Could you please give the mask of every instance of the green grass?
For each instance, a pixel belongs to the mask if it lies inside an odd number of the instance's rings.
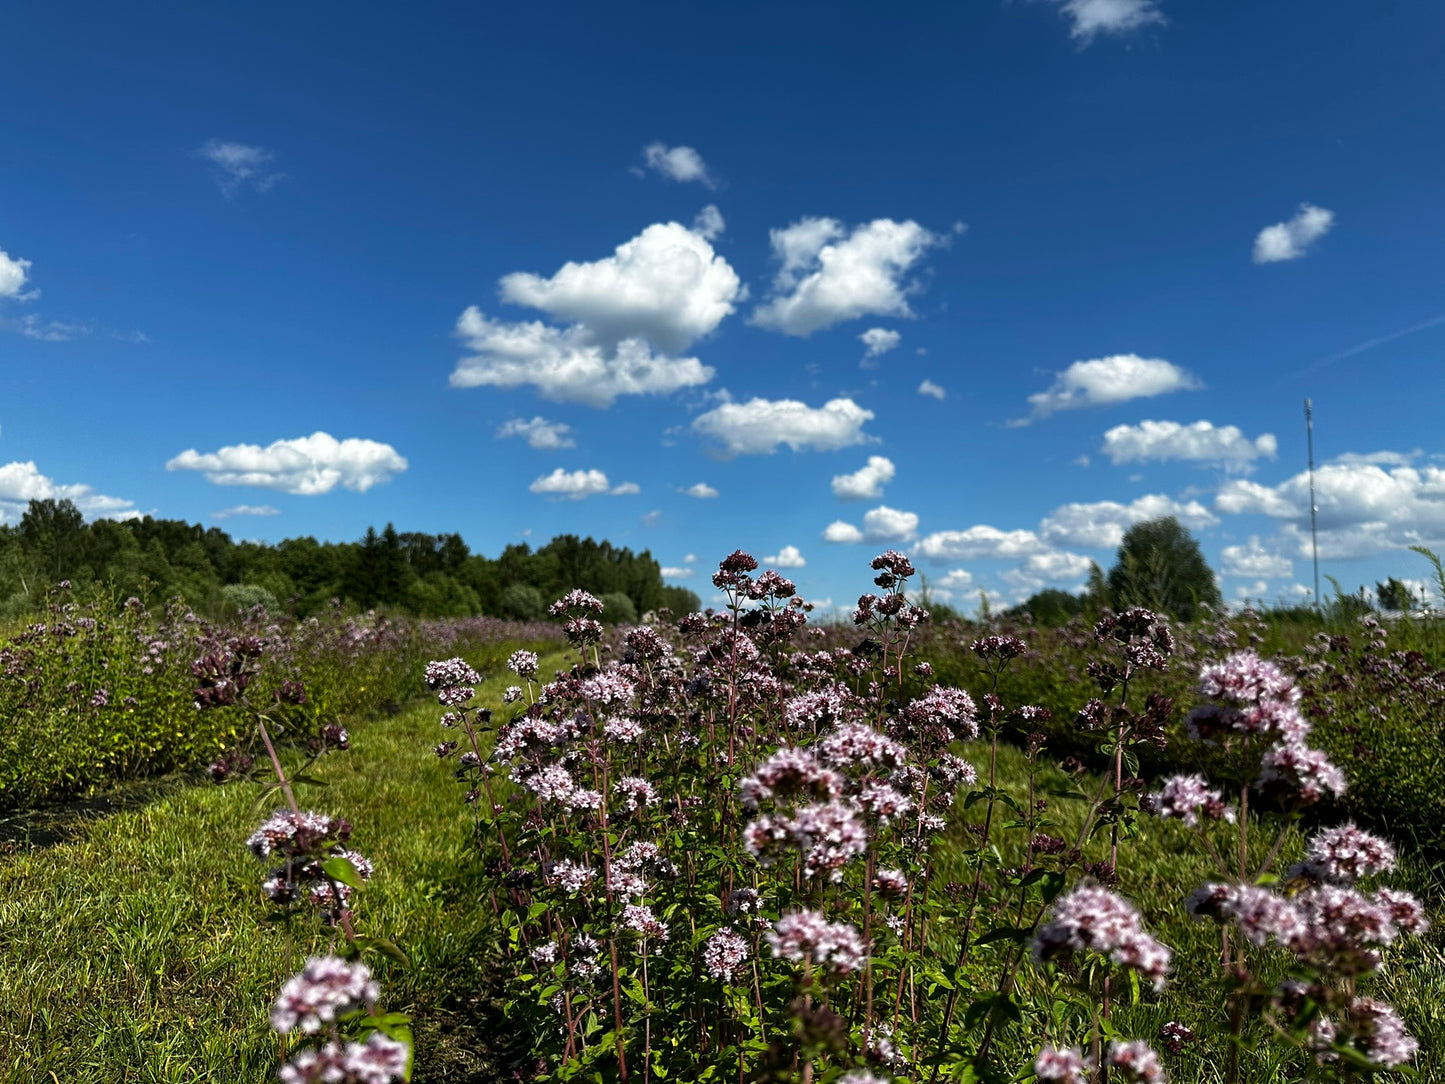
[[[251,811],[258,787],[190,787],[137,810],[78,825],[71,843],[0,859],[0,1081],[81,1083],[250,1082],[272,1079],[279,1048],[265,1017],[281,983],[292,972],[283,931],[264,921],[263,868],[245,849],[244,840],[266,813]],[[495,1080],[492,1064],[508,1046],[490,1009],[486,933],[490,913],[470,851],[471,820],[449,766],[433,757],[439,709],[427,703],[354,727],[354,748],[318,765],[330,787],[303,790],[302,805],[347,816],[355,827],[353,846],[375,860],[378,873],[359,897],[359,927],[400,943],[414,967],[381,967],[385,1006],[416,1014],[420,1081]],[[296,959],[325,948],[326,933],[310,929],[297,935]],[[504,679],[481,688],[483,701],[498,704]]]
[[[291,969],[283,931],[263,921],[262,871],[242,843],[264,814],[251,811],[255,787],[183,788],[139,809],[80,824],[71,843],[0,858],[0,1081],[73,1084],[149,1084],[153,1082],[252,1082],[272,1080],[279,1047],[265,1020],[268,1006]],[[506,1080],[508,1059],[525,1053],[525,1038],[509,1031],[491,1000],[500,991],[488,938],[490,911],[470,847],[471,821],[448,767],[432,757],[438,708],[424,704],[353,728],[354,748],[320,765],[331,787],[305,791],[304,804],[347,816],[355,826],[354,845],[377,861],[377,875],[359,898],[359,925],[398,942],[412,958],[412,968],[380,967],[384,1005],[415,1014],[420,1082]],[[1143,903],[1150,929],[1176,948],[1179,971],[1164,996],[1120,1009],[1115,1017],[1124,1031],[1151,1038],[1165,1019],[1179,1019],[1202,1032],[1218,1024],[1222,1011],[1204,980],[1218,935],[1184,916],[1181,900],[1209,871],[1177,824],[1150,822],[1126,845],[1122,889]],[[1395,1001],[1421,1043],[1420,1080],[1445,1080],[1445,959],[1439,940],[1423,939],[1391,952],[1377,993]],[[1221,1048],[1216,1043],[1172,1061],[1176,1081],[1220,1080]],[[1282,1084],[1291,1078],[1268,1056],[1246,1060],[1250,1084]],[[1025,775],[1020,753],[1000,750],[1000,782],[1018,789]],[[1438,902],[1441,888],[1413,866],[1398,881]],[[1020,1061],[1036,1050],[1037,1034],[1004,1036],[1007,1055]],[[1001,947],[980,950],[974,972],[981,983],[992,982]],[[1077,807],[1055,802],[1056,836],[1077,822]],[[967,865],[957,852],[943,853],[944,876],[964,880]],[[325,947],[324,933],[300,937],[296,956]],[[482,700],[496,704],[504,680],[483,687]],[[1040,978],[1025,966],[1024,988],[1037,992]],[[969,750],[982,770],[987,751]]]

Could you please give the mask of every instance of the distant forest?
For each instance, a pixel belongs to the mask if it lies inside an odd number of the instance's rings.
[[[260,603],[273,612],[316,613],[336,599],[357,610],[380,609],[424,617],[487,615],[525,619],[542,617],[548,604],[576,586],[602,597],[611,621],[632,621],[643,613],[666,606],[679,613],[699,609],[699,599],[692,591],[663,584],[659,563],[649,554],[570,535],[560,536],[534,551],[526,544],[508,546],[496,559],[473,553],[460,535],[399,532],[390,524],[380,531],[370,528],[358,542],[330,543],[303,536],[272,544],[234,540],[220,528],[147,517],[125,521],[97,520],[89,524],[69,500],[32,500],[17,525],[0,527],[0,616],[14,617],[35,610],[55,583],[69,579],[78,589],[95,584],[154,603],[181,594],[195,610],[217,618]]]

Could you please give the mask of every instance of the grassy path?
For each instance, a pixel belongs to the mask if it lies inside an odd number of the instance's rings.
[[[244,840],[265,815],[250,810],[259,788],[243,785],[186,788],[146,807],[88,823],[69,844],[0,858],[0,1080],[29,1084],[54,1078],[63,1084],[151,1084],[155,1082],[254,1082],[274,1079],[278,1044],[266,1021],[270,1003],[290,971],[283,930],[267,923],[259,887],[265,870],[245,849]],[[489,909],[481,902],[467,853],[471,820],[449,766],[434,758],[439,708],[425,703],[353,728],[353,748],[317,766],[331,786],[303,790],[302,805],[346,816],[354,825],[353,845],[376,862],[377,873],[359,899],[360,928],[390,937],[411,955],[413,969],[383,968],[384,1003],[417,1016],[421,1081],[492,1080],[486,1052],[498,1042],[485,1013],[486,957],[479,951]],[[325,947],[324,934],[298,937],[297,959]],[[499,704],[505,681],[497,678],[479,690],[483,703]]]

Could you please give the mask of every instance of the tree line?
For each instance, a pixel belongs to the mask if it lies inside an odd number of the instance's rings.
[[[70,500],[32,500],[17,525],[0,527],[0,615],[15,617],[35,610],[53,585],[66,579],[78,586],[99,584],[153,603],[180,594],[195,610],[216,618],[260,603],[274,612],[291,611],[304,617],[328,607],[333,598],[354,609],[382,609],[423,617],[458,617],[482,614],[520,619],[540,618],[549,602],[577,586],[603,598],[608,618],[624,622],[665,606],[682,613],[700,608],[694,592],[663,584],[659,563],[648,553],[572,535],[562,535],[534,550],[527,544],[508,545],[496,559],[472,552],[459,533],[398,532],[390,523],[354,542],[321,542],[309,536],[272,543],[234,540],[220,528],[148,516],[124,521],[100,520],[88,523]]]

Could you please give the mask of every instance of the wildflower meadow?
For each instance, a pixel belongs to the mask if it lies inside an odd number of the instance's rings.
[[[67,584],[0,650],[10,727],[2,792],[20,827],[25,807],[88,793],[98,781],[166,777],[170,789],[100,819],[75,821],[56,847],[7,836],[0,1070],[13,1080],[545,1081],[1106,1082],[1436,1079],[1441,1070],[1440,825],[1414,771],[1381,772],[1379,763],[1433,763],[1445,680],[1432,630],[1354,618],[1352,631],[1282,629],[1256,614],[1204,614],[1187,626],[1138,606],[1049,630],[1024,621],[937,621],[910,558],[893,550],[874,557],[851,620],[823,624],[787,578],[738,550],[717,565],[718,609],[611,624],[603,601],[581,589],[563,594],[542,624],[325,615],[297,621],[254,609],[215,625],[176,604],[154,613],[135,600],[75,600]]]

